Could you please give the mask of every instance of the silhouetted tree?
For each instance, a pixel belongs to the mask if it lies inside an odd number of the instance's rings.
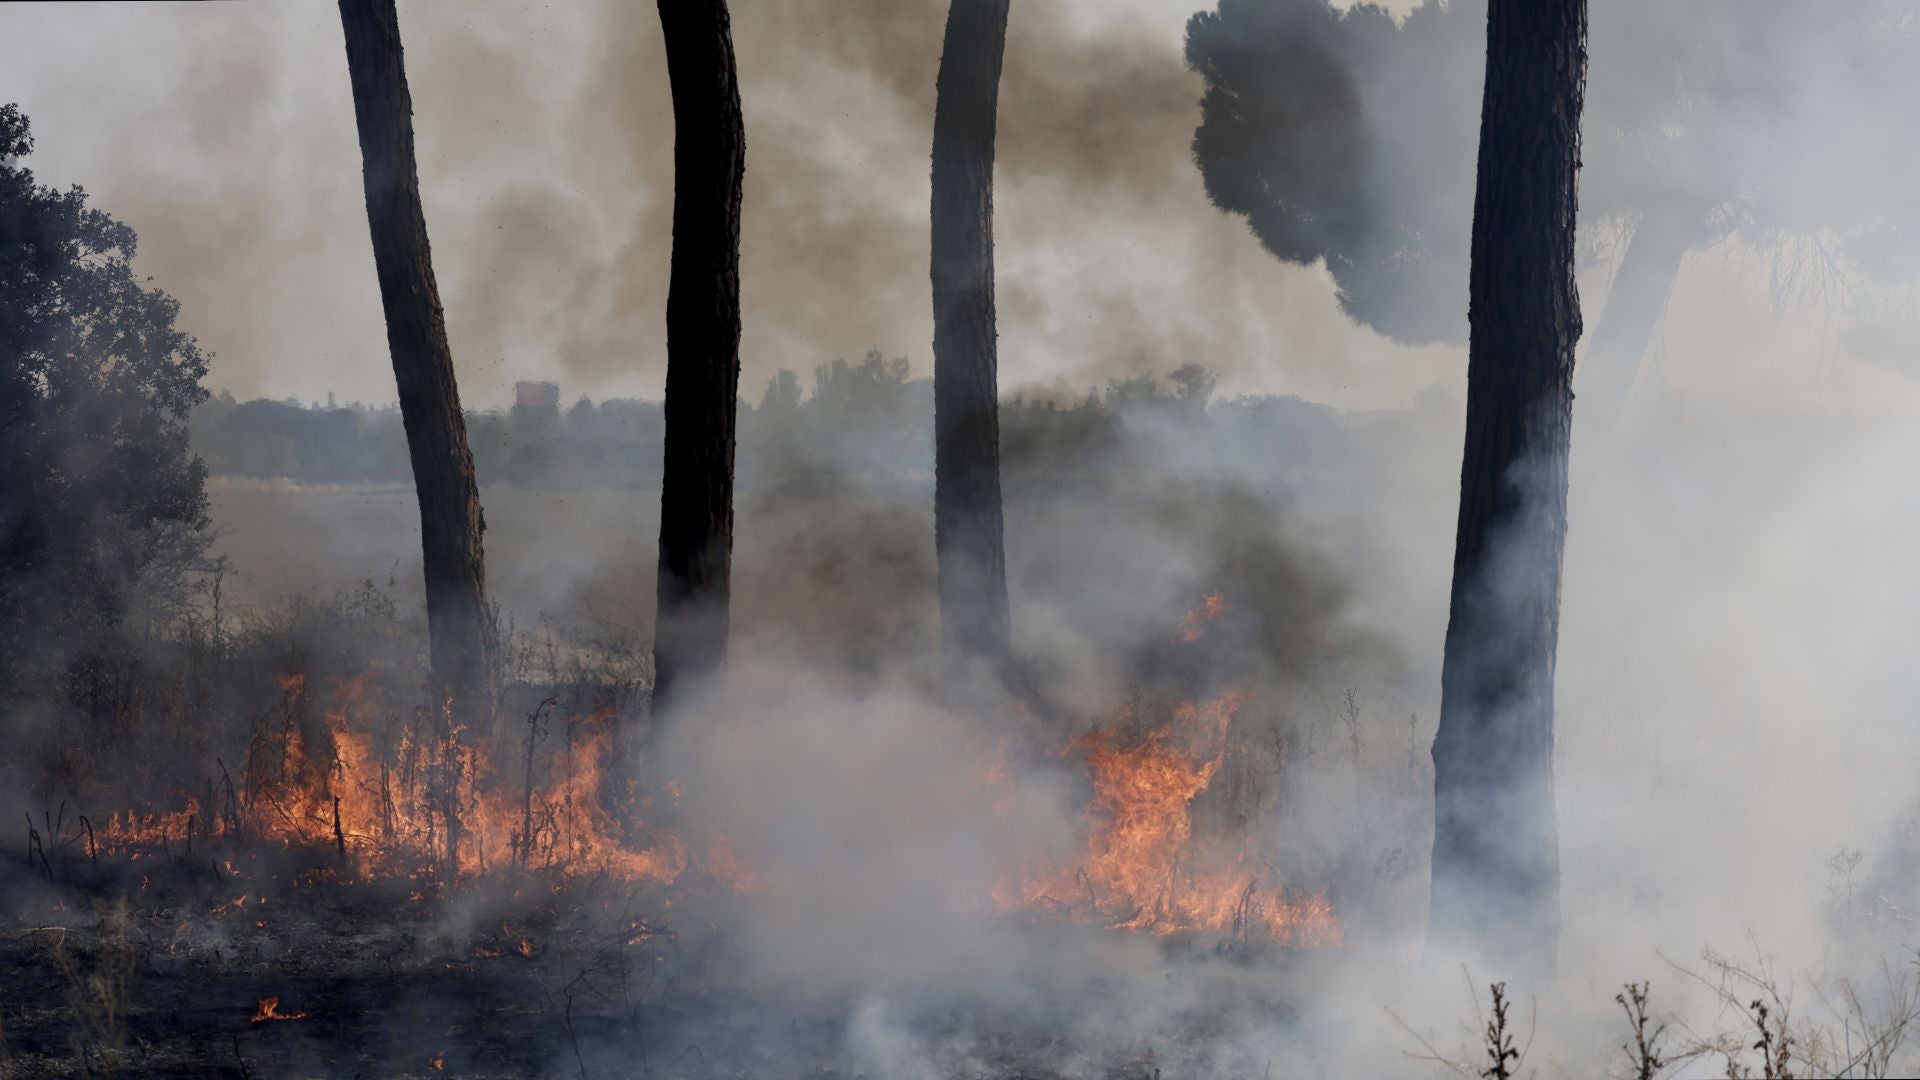
[[[1336,8],[1326,0],[1220,0],[1215,11],[1195,13],[1187,27],[1186,60],[1206,85],[1192,151],[1210,199],[1222,211],[1245,216],[1255,237],[1277,258],[1306,266],[1324,258],[1343,311],[1381,333],[1407,343],[1459,342],[1466,332],[1458,288],[1465,274],[1470,222],[1464,212],[1473,177],[1470,148],[1480,81],[1484,22],[1457,13],[1460,5],[1422,4],[1400,21],[1375,3]]]
[[[1912,173],[1916,153],[1899,110],[1884,109],[1884,99],[1904,96],[1920,53],[1910,5],[1897,0],[1863,0],[1839,6],[1722,2],[1678,5],[1652,0],[1608,4],[1594,26],[1595,51],[1630,59],[1596,69],[1587,126],[1608,141],[1588,148],[1587,208],[1627,229],[1627,243],[1581,366],[1578,386],[1583,430],[1617,422],[1646,364],[1685,257],[1731,236],[1774,261],[1775,302],[1830,286],[1846,289],[1834,265],[1844,259],[1887,281],[1916,275],[1910,255],[1920,213],[1904,186],[1888,178]],[[1845,69],[1850,77],[1835,80],[1832,69]]]
[[[493,708],[493,628],[485,591],[482,539],[484,521],[420,199],[411,120],[412,112],[394,0],[339,0],[360,145],[370,230],[390,349],[422,523],[423,563],[435,697],[468,724],[491,724]]]
[[[1589,97],[1585,219],[1615,225],[1625,242],[1579,373],[1583,431],[1604,430],[1617,419],[1651,348],[1686,255],[1731,234],[1790,260],[1810,247],[1816,259],[1838,252],[1885,267],[1884,252],[1912,250],[1914,204],[1883,177],[1907,173],[1904,133],[1861,118],[1896,115],[1852,94],[1898,94],[1918,40],[1899,0],[1867,0],[1834,8],[1813,5],[1613,0],[1595,16],[1592,33],[1600,54]],[[1467,330],[1457,300],[1468,256],[1467,194],[1474,182],[1470,142],[1484,75],[1479,63],[1486,0],[1427,0],[1399,21],[1372,3],[1341,9],[1325,0],[1222,0],[1189,22],[1186,59],[1207,84],[1193,153],[1212,201],[1223,210],[1245,216],[1254,234],[1280,259],[1307,265],[1324,258],[1344,311],[1376,330],[1406,343],[1458,343]],[[1811,57],[1869,72],[1843,88],[1810,81]],[[1780,169],[1775,161],[1862,162],[1845,170]]]
[[[932,159],[931,272],[934,328],[935,473],[935,530],[942,647],[951,693],[986,670],[998,679],[1007,677],[1011,654],[1000,476],[992,211],[992,185],[998,94],[1010,0],[952,0],[937,79]]]
[[[84,190],[41,187],[21,161],[34,150],[28,118],[10,103],[0,107],[0,702],[32,680],[38,693],[84,650],[112,648],[114,635],[132,622],[159,622],[186,602],[193,572],[210,567],[205,464],[189,450],[188,415],[207,396],[200,384],[208,358],[175,323],[179,304],[165,293],[142,285],[132,272],[135,231],[88,204]]]
[[[725,662],[728,637],[736,418],[740,344],[739,250],[745,159],[745,134],[728,10],[724,0],[659,0],[675,117],[675,188],[672,253],[667,318],[668,358],[656,625],[654,707],[664,709],[681,683],[718,670]]]
[[[1434,745],[1436,821],[1432,866],[1431,933],[1442,942],[1464,940],[1532,972],[1552,971],[1559,928],[1559,861],[1552,779],[1554,681],[1564,544],[1575,352],[1582,324],[1574,278],[1577,189],[1586,62],[1586,0],[1491,0],[1487,25],[1487,61],[1472,231],[1468,399],[1459,514],[1442,679],[1442,710]]]

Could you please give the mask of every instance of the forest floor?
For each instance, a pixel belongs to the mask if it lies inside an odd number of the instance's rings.
[[[161,865],[150,875],[118,874],[114,885],[14,881],[0,933],[0,1077],[471,1077],[846,1078],[902,1075],[1147,1080],[1218,1060],[1219,1018],[1179,1017],[1173,1030],[1143,1030],[1098,1046],[1075,1045],[1073,1014],[1125,1015],[1124,992],[1090,982],[1067,1013],[928,988],[889,988],[889,1011],[906,1010],[910,1032],[873,1032],[873,995],[757,989],[731,966],[729,941],[717,931],[686,933],[659,917],[674,899],[604,882],[562,889],[465,888],[447,897],[422,896],[402,882],[343,884],[316,870],[279,882],[264,898],[243,879]],[[1261,1076],[1259,1061],[1237,1062],[1247,1076]]]

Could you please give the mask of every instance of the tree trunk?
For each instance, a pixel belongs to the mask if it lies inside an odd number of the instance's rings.
[[[1488,17],[1488,43],[1471,252],[1468,399],[1459,515],[1443,673],[1441,718],[1434,745],[1436,822],[1432,869],[1431,932],[1436,945],[1475,948],[1485,959],[1533,976],[1551,975],[1559,931],[1559,861],[1552,780],[1554,677],[1564,544],[1574,362],[1582,322],[1574,278],[1577,178],[1586,57],[1586,0],[1491,0]]]
[[[1612,430],[1618,425],[1663,317],[1685,255],[1705,239],[1705,212],[1682,209],[1670,212],[1651,212],[1635,225],[1624,256],[1616,272],[1595,331],[1581,362],[1577,390],[1583,427],[1590,435]]]
[[[667,311],[668,363],[664,408],[665,442],[657,592],[654,705],[657,714],[688,681],[718,670],[725,662],[728,637],[736,408],[740,344],[739,257],[745,138],[729,15],[724,0],[659,0],[675,116],[675,192],[672,253]]]
[[[485,597],[482,537],[484,521],[419,194],[409,96],[394,0],[339,0],[360,143],[371,237],[400,404],[421,515],[424,570],[434,692],[443,722],[485,728],[494,719],[493,622]]]
[[[935,468],[935,531],[943,658],[951,694],[983,677],[1006,679],[1011,653],[1000,480],[992,214],[992,188],[997,102],[1010,0],[952,0],[938,75],[932,158],[931,275],[934,322]]]

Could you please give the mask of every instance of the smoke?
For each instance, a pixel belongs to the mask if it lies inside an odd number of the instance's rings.
[[[1099,1075],[1107,1046],[1178,1075],[1405,1072],[1414,1042],[1381,1008],[1451,1047],[1468,1008],[1458,972],[1421,967],[1432,734],[1460,458],[1462,354],[1455,346],[1399,347],[1348,318],[1463,323],[1477,53],[1332,71],[1367,130],[1319,189],[1358,200],[1344,224],[1364,234],[1390,206],[1449,256],[1424,265],[1418,290],[1273,258],[1240,220],[1212,209],[1189,153],[1205,84],[1182,66],[1180,34],[1192,5],[1133,4],[1015,4],[1002,100],[998,199],[1003,379],[1064,392],[1196,360],[1222,372],[1224,394],[1281,389],[1344,407],[1328,430],[1384,432],[1351,457],[1260,457],[1254,427],[1309,424],[1277,406],[1218,436],[1224,409],[1163,423],[1130,415],[1128,467],[1097,479],[1037,472],[1009,485],[1008,550],[1018,647],[1033,659],[1063,736],[1112,719],[1129,694],[1255,686],[1236,736],[1289,763],[1286,773],[1227,763],[1193,813],[1206,828],[1232,822],[1304,885],[1339,883],[1346,946],[1249,964],[1178,942],[1008,921],[976,906],[968,889],[1008,859],[1060,857],[1085,838],[1085,781],[1068,759],[1021,758],[1011,806],[983,805],[974,764],[1001,731],[934,705],[931,525],[925,484],[871,485],[845,470],[741,502],[733,679],[663,737],[654,766],[685,781],[684,827],[742,839],[777,888],[721,911],[723,964],[772,1000],[839,1007],[838,1050],[868,1074],[930,1076],[1013,1071],[985,1030],[1036,1032],[1063,1075]],[[1545,1060],[1583,1076],[1616,1045],[1608,1002],[1620,982],[1655,978],[1663,1008],[1711,1008],[1665,965],[1754,938],[1790,972],[1826,973],[1866,945],[1892,947],[1912,901],[1904,768],[1916,750],[1910,581],[1916,398],[1897,301],[1903,296],[1903,92],[1878,50],[1899,51],[1906,34],[1799,33],[1783,6],[1595,4],[1582,293],[1594,323],[1632,230],[1659,209],[1711,200],[1720,239],[1684,260],[1620,437],[1577,417],[1559,661],[1557,783],[1566,927],[1560,991],[1539,1001]],[[78,181],[142,232],[141,268],[186,301],[182,322],[220,354],[213,383],[242,393],[390,397],[337,33],[330,9],[130,10],[111,26],[61,11],[8,12],[24,32],[22,102],[37,122],[43,178]],[[661,371],[672,121],[653,14],[644,3],[545,10],[403,11],[436,260],[470,405],[497,401],[513,378],[560,377],[568,394],[655,393]],[[750,138],[744,296],[748,398],[770,374],[880,347],[925,356],[926,155],[943,6],[866,2],[735,5]],[[539,492],[488,488],[490,582],[510,610],[645,634],[651,619],[655,498],[645,491]],[[418,606],[416,514],[406,491],[228,491],[215,505],[250,602],[392,574],[403,603]],[[1837,942],[1827,859],[1842,848],[1866,852],[1860,901],[1897,929]],[[1176,619],[1217,591],[1227,610],[1199,650],[1171,644]],[[1422,10],[1465,40],[1478,16],[1465,4]],[[70,58],[83,47],[107,58],[82,89]],[[1231,460],[1193,446],[1249,447]],[[1360,237],[1375,262],[1394,244]]]
[[[39,168],[49,181],[80,181],[145,238],[141,265],[183,300],[186,321],[217,356],[211,386],[247,395],[392,399],[360,197],[357,149],[334,14],[326,9],[143,8],[111,21],[79,19],[51,8],[10,11],[24,41],[21,101],[42,132]],[[1296,387],[1356,404],[1400,401],[1444,369],[1433,356],[1409,361],[1323,307],[1328,282],[1314,271],[1276,266],[1231,222],[1212,211],[1186,158],[1200,85],[1178,62],[1184,5],[1030,6],[1015,8],[1003,83],[997,204],[1003,383],[1075,389],[1165,369],[1165,357],[1199,358],[1224,374],[1228,390]],[[656,15],[645,5],[601,3],[558,9],[470,6],[457,21],[402,7],[426,210],[456,358],[469,405],[500,403],[516,378],[558,378],[569,395],[657,394],[664,368],[663,310],[670,235],[672,118]],[[946,9],[934,0],[905,3],[772,3],[734,13],[750,142],[743,244],[744,384],[749,398],[781,366],[802,370],[876,346],[925,359],[931,337],[926,218],[933,79]]]

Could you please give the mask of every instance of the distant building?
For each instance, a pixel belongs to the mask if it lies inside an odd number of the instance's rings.
[[[521,381],[514,384],[515,406],[526,408],[557,409],[559,398],[559,387],[557,383],[546,381]]]

